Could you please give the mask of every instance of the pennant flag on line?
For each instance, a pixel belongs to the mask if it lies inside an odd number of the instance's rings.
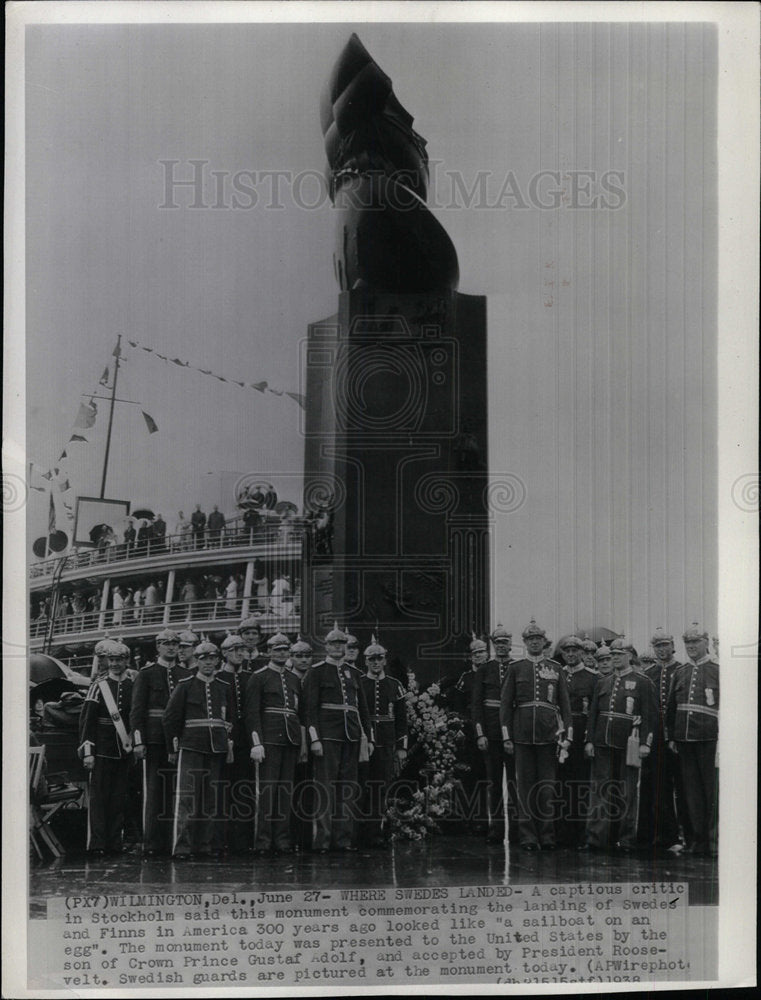
[[[118,341],[111,355],[119,359],[121,357],[121,353],[120,348]]]
[[[46,492],[46,490],[44,487],[32,486],[31,488],[36,491],[41,492]]]
[[[63,483],[59,484],[59,492],[67,492],[71,487],[67,478]]]
[[[52,490],[50,496],[49,514],[48,531],[49,534],[53,534],[56,529],[56,518]]]
[[[67,451],[64,449],[58,459],[60,461],[66,458],[67,458]]]
[[[108,381],[109,377],[109,370],[108,365],[104,370],[104,371],[99,381],[99,385],[106,385]]]
[[[306,409],[306,402],[305,397],[303,394],[286,391],[286,395],[295,400],[299,404],[302,409]]]
[[[78,414],[74,424],[75,428],[86,429],[94,426],[97,413],[97,408],[93,400],[88,403],[81,403]],[[102,379],[100,384],[104,384]]]
[[[268,383],[265,381],[254,384],[251,384],[251,387],[263,393],[264,393],[268,386]]]
[[[42,474],[42,478],[44,478],[48,480],[52,480],[53,475],[52,471],[48,470],[47,472]]]
[[[158,427],[156,423],[152,417],[144,411],[141,411],[147,427],[150,434],[158,432]]]
[[[87,442],[88,439],[81,435],[74,434],[70,437],[69,441]]]
[[[134,341],[128,341],[129,345],[133,347],[137,347],[138,345],[138,343]]]

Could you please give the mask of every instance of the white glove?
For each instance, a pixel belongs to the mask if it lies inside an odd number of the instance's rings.
[[[313,741],[311,745],[311,750],[312,754],[316,757],[323,757],[323,748],[321,743],[318,739],[318,741]]]
[[[253,746],[250,752],[250,759],[256,763],[261,763],[265,758],[265,751],[264,746],[261,745]]]
[[[84,768],[89,771],[93,771],[95,762],[95,757],[91,755],[84,757],[83,762]]]

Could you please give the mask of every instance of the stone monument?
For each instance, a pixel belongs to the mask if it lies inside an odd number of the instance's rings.
[[[321,99],[321,122],[328,162],[328,182],[336,213],[335,272],[340,289],[337,314],[310,325],[301,364],[306,373],[305,448],[305,502],[321,525],[307,541],[302,590],[304,631],[319,637],[340,613],[339,622],[361,638],[375,630],[400,666],[413,669],[427,683],[465,657],[472,632],[486,630],[489,612],[486,333],[486,299],[458,293],[459,269],[454,245],[425,204],[429,177],[426,143],[412,128],[413,119],[394,96],[391,81],[353,34],[333,67]]]

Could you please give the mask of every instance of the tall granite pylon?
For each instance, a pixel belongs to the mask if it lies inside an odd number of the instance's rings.
[[[340,289],[337,314],[310,325],[301,363],[306,372],[305,451],[305,503],[315,511],[322,509],[326,530],[313,532],[307,545],[302,588],[304,631],[319,636],[335,617],[361,639],[376,629],[391,655],[428,682],[466,654],[471,633],[485,630],[488,620],[489,539],[487,438],[486,299],[458,293],[459,269],[454,245],[426,205],[429,174],[425,140],[412,129],[413,118],[396,99],[390,82],[356,36],[352,35],[332,70],[321,99],[321,121],[328,161],[328,182],[336,212],[335,271]]]

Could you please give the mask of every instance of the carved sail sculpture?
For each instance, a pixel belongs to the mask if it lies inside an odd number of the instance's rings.
[[[305,505],[316,511],[329,507],[333,516],[331,550],[314,546],[305,561],[302,633],[319,636],[337,613],[354,635],[379,628],[385,646],[425,681],[465,655],[472,630],[483,631],[488,620],[488,504],[485,298],[458,294],[459,266],[451,240],[425,204],[429,179],[426,143],[412,128],[413,119],[394,96],[391,83],[354,34],[337,60],[321,98],[321,120],[328,162],[328,180],[336,211],[335,272],[341,290],[337,315],[310,325],[303,363],[307,373],[305,432]]]
[[[338,59],[321,98],[321,123],[329,167],[328,180],[331,197],[339,212],[334,260],[340,289],[349,290],[365,284],[377,289],[413,293],[456,290],[459,277],[457,255],[448,235],[425,205],[429,178],[426,141],[412,129],[413,119],[394,96],[390,79],[377,65],[354,33]]]

